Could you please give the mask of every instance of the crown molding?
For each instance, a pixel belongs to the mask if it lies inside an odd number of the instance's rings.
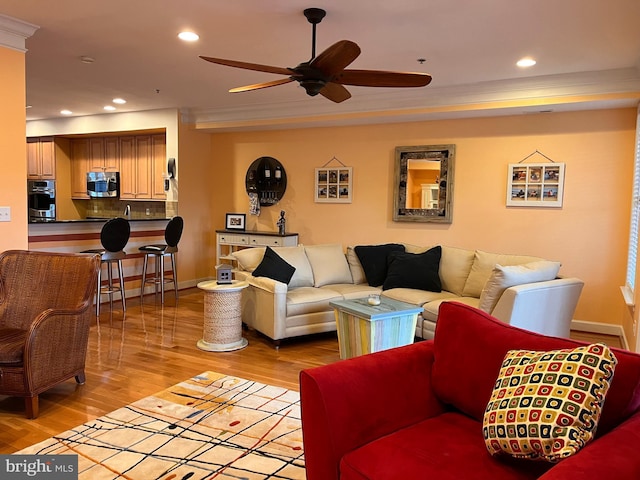
[[[40,27],[36,25],[8,16],[0,14],[0,46],[23,52],[23,53],[27,51],[25,44],[26,39],[32,36]]]
[[[340,104],[334,104],[321,98],[310,99],[302,94],[299,101],[282,103],[242,105],[236,108],[186,110],[181,112],[183,122],[195,125],[195,129],[209,131],[229,131],[337,125],[415,121],[439,118],[456,118],[466,116],[487,116],[524,113],[632,106],[637,105],[640,100],[640,72],[636,67],[620,69],[522,78],[445,87],[431,86],[419,89],[376,89],[351,87],[354,96],[348,101]]]

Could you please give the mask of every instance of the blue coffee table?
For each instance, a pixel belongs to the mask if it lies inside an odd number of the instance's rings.
[[[423,309],[414,305],[392,299],[381,297],[380,305],[370,305],[367,298],[333,301],[329,303],[334,309],[336,321],[340,353],[340,358],[344,359],[388,349],[413,343],[418,315]]]

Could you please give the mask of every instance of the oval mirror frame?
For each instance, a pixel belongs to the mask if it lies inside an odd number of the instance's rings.
[[[447,145],[405,146],[396,147],[395,154],[393,221],[400,222],[452,223],[453,188],[454,182],[455,144]],[[435,162],[439,162],[439,169],[437,167]]]

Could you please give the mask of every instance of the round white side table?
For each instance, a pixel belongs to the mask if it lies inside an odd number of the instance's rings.
[[[204,290],[204,319],[203,338],[197,342],[197,347],[203,350],[215,352],[224,352],[242,349],[248,345],[248,341],[242,337],[241,298],[242,290],[248,286],[247,282],[234,281],[230,284],[219,284],[214,280],[197,283],[197,287]]]

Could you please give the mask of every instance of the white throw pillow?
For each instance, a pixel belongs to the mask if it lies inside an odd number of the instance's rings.
[[[272,247],[273,251],[276,252],[279,256],[296,269],[291,279],[288,284],[289,288],[300,287],[310,287],[314,285],[313,273],[303,245],[291,247]]]
[[[552,280],[556,278],[561,265],[557,262],[542,260],[519,265],[505,266],[497,264],[494,268],[482,291],[480,296],[479,309],[480,309],[490,314],[505,290],[510,287],[523,284],[537,282]]]
[[[315,287],[319,287],[332,284],[349,284],[353,283],[352,277],[346,257],[340,244],[327,244],[321,245],[304,246],[305,251],[312,268]]]
[[[235,251],[231,254],[236,260],[238,264],[239,269],[245,271],[252,272],[261,262],[264,256],[265,251],[265,247],[258,247],[254,248],[246,248],[239,250]]]

